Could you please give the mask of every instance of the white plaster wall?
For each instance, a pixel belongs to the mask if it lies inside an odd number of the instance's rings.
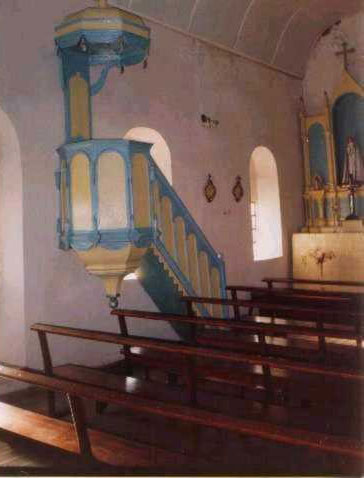
[[[25,365],[26,361],[25,335],[24,298],[24,261],[23,238],[23,220],[22,201],[23,197],[21,159],[19,142],[14,128],[9,118],[4,111],[0,109],[0,241],[0,361],[3,361]],[[18,384],[0,381],[0,393],[18,388]]]
[[[94,126],[96,137],[113,137],[123,135],[132,127],[139,126],[150,127],[160,132],[171,150],[173,185],[215,248],[225,254],[228,282],[258,282],[264,274],[287,274],[290,267],[290,237],[302,224],[301,194],[302,190],[302,163],[298,132],[297,112],[301,90],[300,82],[289,78],[157,25],[152,24],[153,43],[148,69],[144,71],[140,66],[129,69],[121,77],[117,70],[113,70],[103,91],[94,100],[95,121]],[[269,148],[276,158],[281,191],[284,255],[282,259],[254,263],[252,253],[249,208],[249,157],[258,144]],[[201,191],[210,172],[218,190],[214,203],[207,204]],[[237,175],[241,175],[246,193],[244,200],[237,205],[231,192]],[[200,123],[201,112],[221,121],[217,129],[204,129]]]
[[[297,106],[300,93],[300,82],[200,43],[182,35],[152,24],[153,43],[149,69],[134,66],[122,76],[115,70],[111,72],[106,87],[94,101],[94,137],[122,137],[132,127],[143,126],[155,129],[165,138],[171,150],[174,186],[216,249],[225,255],[228,282],[256,282],[265,274],[286,274],[290,267],[290,237],[302,224],[301,198],[302,182],[302,163],[298,138]],[[25,287],[23,299],[25,313],[23,323],[18,322],[12,334],[13,347],[22,348],[24,356],[13,359],[20,363],[24,359],[29,366],[37,366],[41,364],[37,339],[29,330],[30,324],[40,321],[117,331],[117,325],[109,316],[101,281],[86,274],[75,255],[57,250],[55,228],[56,206],[54,182],[55,148],[62,143],[64,134],[63,97],[58,81],[58,62],[54,50],[53,27],[65,14],[84,7],[88,3],[83,0],[12,0],[0,3],[0,104],[13,122],[20,144],[23,177],[24,279]],[[276,157],[281,191],[284,257],[278,260],[253,263],[249,211],[249,158],[257,145],[267,146]],[[117,348],[62,339],[51,341],[57,356],[56,363],[71,361],[95,363],[111,360],[119,354]],[[137,285],[128,284],[125,289],[128,303],[143,308],[154,306]],[[207,204],[201,193],[208,173],[211,173],[218,189],[217,197],[212,204]],[[231,191],[236,175],[241,175],[246,192],[244,200],[238,204],[234,202]],[[199,120],[201,112],[221,121],[217,129],[208,130],[201,127]],[[11,330],[12,325],[6,321],[6,329]]]
[[[325,106],[324,90],[326,90],[330,97],[340,82],[343,69],[343,56],[337,56],[335,53],[342,50],[340,44],[343,38],[346,38],[350,47],[354,47],[356,51],[348,55],[348,71],[359,83],[364,84],[364,11],[355,15],[343,19],[340,25],[332,29],[331,33],[319,39],[313,48],[311,54],[303,84],[304,95],[306,110],[309,115],[313,115],[323,113]]]

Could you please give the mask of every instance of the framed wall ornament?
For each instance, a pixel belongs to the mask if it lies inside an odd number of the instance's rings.
[[[208,203],[211,203],[214,199],[217,193],[217,189],[212,180],[212,177],[210,173],[208,176],[208,178],[204,188],[204,194],[206,199]]]
[[[243,187],[241,183],[241,177],[238,175],[235,180],[235,184],[232,190],[232,193],[234,197],[236,202],[240,202],[244,195],[244,191]]]

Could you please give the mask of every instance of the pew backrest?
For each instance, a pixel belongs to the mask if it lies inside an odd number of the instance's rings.
[[[364,460],[364,450],[361,442],[350,438],[333,436],[325,433],[310,432],[305,430],[272,424],[261,421],[244,419],[206,410],[155,400],[143,398],[131,393],[127,393],[79,382],[74,382],[57,377],[49,377],[41,373],[17,368],[4,364],[0,364],[0,377],[15,380],[51,390],[68,394],[79,399],[95,400],[118,405],[131,410],[165,417],[186,422],[234,432],[276,442],[299,446],[303,446],[318,450],[344,455],[355,459]]]

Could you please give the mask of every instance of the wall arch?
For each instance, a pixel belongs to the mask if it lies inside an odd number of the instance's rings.
[[[267,147],[259,146],[253,151],[250,161],[250,179],[251,201],[252,234],[253,244],[253,255],[255,261],[259,261],[278,258],[283,256],[282,235],[282,226],[280,200],[278,173],[275,159],[271,151]]]
[[[24,250],[23,227],[23,187],[20,145],[16,131],[11,121],[5,112],[0,107],[0,278],[0,360],[11,362],[21,365],[26,364],[25,332],[24,295]],[[16,347],[13,341],[9,341],[9,337],[16,337]]]
[[[155,130],[150,128],[144,127],[135,127],[128,131],[124,137],[126,139],[139,141],[144,142],[151,143],[154,145],[151,149],[151,155],[154,160],[165,176],[170,184],[172,184],[172,174],[171,153],[167,143],[161,134]]]

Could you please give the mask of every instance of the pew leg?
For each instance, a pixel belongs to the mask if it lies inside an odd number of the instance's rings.
[[[102,402],[98,401],[97,400],[95,404],[96,414],[101,415],[106,409],[108,405],[109,404]]]
[[[176,373],[172,372],[170,372],[169,374],[168,372],[167,383],[167,384],[173,386],[178,384],[178,375]]]
[[[244,399],[245,397],[245,388],[246,387],[242,386],[240,388],[240,398]]]
[[[190,404],[194,406],[197,405],[197,379],[194,360],[192,357],[187,360],[186,373],[186,375],[187,385],[189,393],[189,400]]]
[[[91,446],[86,424],[86,418],[84,408],[82,402],[80,398],[67,393],[67,399],[69,403],[74,428],[77,438],[79,446],[80,453],[82,457],[87,463],[94,462]]]
[[[273,402],[274,396],[272,384],[270,367],[268,366],[263,366],[264,380],[265,391],[264,400],[264,406],[266,407]]]
[[[56,400],[55,393],[50,391],[48,391],[47,394],[47,402],[48,416],[54,418],[56,417],[56,406],[55,402]]]
[[[320,357],[321,361],[325,361],[326,357],[326,351],[327,351],[326,347],[326,343],[325,336],[320,336],[319,339],[319,349]],[[321,320],[318,320],[317,323],[317,329],[321,334],[324,330],[323,324]]]

